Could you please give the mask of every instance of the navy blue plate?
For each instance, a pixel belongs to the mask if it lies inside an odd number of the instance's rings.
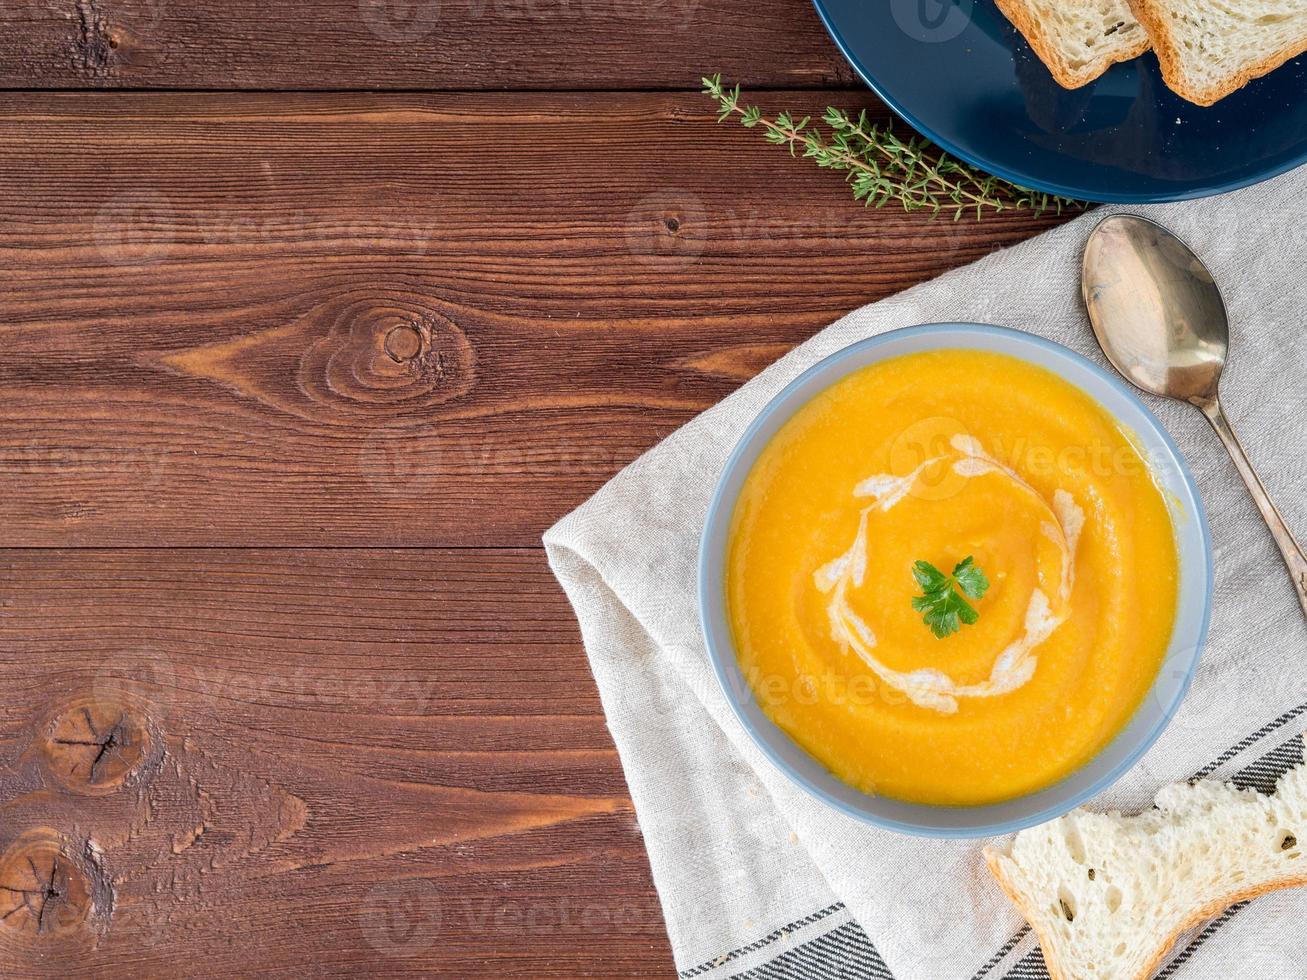
[[[1083,200],[1130,203],[1157,202],[1205,196],[1253,184],[1307,163],[1307,58],[1296,59],[1208,109],[1189,104],[1166,88],[1153,54],[1114,67],[1096,81],[1076,91],[1063,90],[991,0],[813,0],[830,33],[852,65],[882,99],[910,125],[948,151],[993,174],[1028,187]]]

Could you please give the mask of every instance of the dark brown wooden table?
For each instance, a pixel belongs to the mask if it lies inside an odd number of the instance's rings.
[[[696,80],[718,70],[768,105],[818,113],[829,102],[886,115],[840,59],[806,0],[6,0],[0,14],[0,492],[6,549],[0,556],[0,976],[671,976],[673,968],[637,825],[570,609],[545,564],[539,535],[634,457],[838,315],[1037,232],[1054,221],[1015,214],[957,223],[853,206],[841,182],[735,128],[718,127]]]

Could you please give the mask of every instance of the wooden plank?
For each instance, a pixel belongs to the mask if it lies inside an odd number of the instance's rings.
[[[538,551],[138,551],[0,551],[0,975],[17,977],[206,975],[316,976],[331,974],[547,977],[671,975],[670,958],[637,827],[570,612]]]
[[[526,545],[635,456],[840,314],[1048,227],[1057,219],[1014,214],[958,223],[852,205],[838,176],[795,160],[742,129],[715,126],[710,105],[697,95],[102,95],[91,101],[76,95],[8,95],[0,111],[0,479],[9,545]],[[869,96],[761,93],[760,102],[818,112],[829,99],[875,107]]]
[[[393,90],[694,88],[702,74],[720,71],[754,85],[822,87],[851,84],[854,79],[807,0],[279,0],[188,0],[5,0],[0,12],[0,86],[11,88],[74,88],[101,87],[298,90],[385,89]]]

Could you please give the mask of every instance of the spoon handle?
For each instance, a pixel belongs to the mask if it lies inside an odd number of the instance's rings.
[[[1203,412],[1226,447],[1249,490],[1288,566],[1303,612],[1307,615],[1307,558],[1253,467],[1217,399],[1194,402]]]

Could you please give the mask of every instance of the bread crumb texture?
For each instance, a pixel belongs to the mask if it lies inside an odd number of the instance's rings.
[[[999,9],[1020,30],[1060,84],[1067,88],[1077,88],[1097,78],[1113,64],[1138,57],[1149,48],[1149,40],[1126,0],[998,0]]]
[[[1273,797],[1212,780],[1169,786],[1157,795],[1155,808],[1135,817],[1077,811],[1044,825],[1021,832],[1008,845],[985,848],[990,869],[1039,937],[1050,974],[1057,980],[1143,980],[1151,975],[1182,933],[1236,903],[1276,889],[1307,883],[1307,868],[1302,841],[1307,840],[1307,767],[1300,767],[1281,777]]]
[[[1188,100],[1201,105],[1210,105],[1259,77],[1266,74],[1307,49],[1307,0],[1240,0],[1236,2],[1214,2],[1210,0],[1131,0],[1132,9],[1150,36],[1168,86]]]

